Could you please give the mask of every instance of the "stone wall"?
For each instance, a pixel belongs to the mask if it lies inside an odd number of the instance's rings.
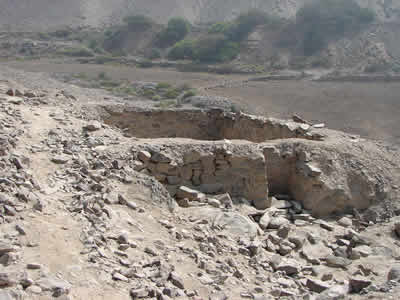
[[[170,192],[174,196],[179,187],[186,186],[207,194],[219,194],[227,192],[233,197],[242,197],[252,202],[257,208],[262,209],[269,207],[268,192],[268,187],[265,158],[261,150],[253,144],[244,142],[245,143],[203,142],[190,141],[186,143],[163,143],[158,146],[153,144],[148,146],[142,145],[135,145],[132,149],[134,155],[140,163],[137,169],[154,177],[165,185]]]
[[[290,121],[281,121],[239,113],[228,113],[221,110],[170,110],[162,111],[154,110],[140,111],[136,109],[123,107],[112,107],[107,110],[108,114],[104,116],[106,123],[118,126],[131,136],[154,139],[146,142],[133,139],[133,151],[136,163],[135,169],[152,176],[164,184],[173,197],[181,186],[208,194],[216,194],[228,193],[234,198],[242,197],[250,201],[259,209],[264,209],[271,205],[267,195],[285,194],[299,202],[315,216],[320,216],[349,211],[354,208],[362,210],[386,199],[390,188],[389,179],[392,175],[379,166],[384,163],[385,159],[377,159],[382,153],[378,151],[370,152],[375,146],[364,141],[365,147],[361,147],[360,143],[341,133],[315,129],[309,125]],[[327,135],[323,142],[313,141],[324,135]],[[155,139],[166,137],[179,137],[179,139]]]
[[[389,178],[393,176],[389,168],[385,169],[381,167],[383,163],[382,152],[376,151],[370,146],[364,147],[360,145],[356,147],[350,143],[343,142],[339,143],[333,140],[329,143],[319,143],[308,141],[297,142],[292,140],[273,141],[259,145],[264,149],[268,173],[269,190],[271,194],[287,194],[300,203],[315,216],[325,216],[335,213],[351,212],[353,208],[362,210],[387,199],[391,190]]]
[[[172,110],[139,110],[135,108],[131,108],[112,106],[104,107],[106,112],[104,119],[105,123],[121,128],[127,134],[133,137],[142,138],[173,138],[177,137],[204,140],[241,139],[259,143],[267,140],[291,138],[318,139],[321,137],[316,133],[312,132],[312,127],[306,124],[297,123],[292,121],[284,121],[271,118],[267,118],[240,113],[229,113],[219,109],[203,110],[196,109]]]

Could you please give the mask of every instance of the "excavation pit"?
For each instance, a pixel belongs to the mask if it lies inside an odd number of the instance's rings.
[[[219,109],[205,110],[141,110],[130,107],[106,107],[103,120],[109,125],[120,127],[126,136],[133,137],[131,150],[135,162],[133,166],[136,171],[152,176],[162,183],[173,197],[182,185],[207,194],[229,193],[233,198],[244,198],[252,203],[257,209],[264,209],[270,206],[269,194],[286,194],[317,216],[348,211],[353,208],[364,209],[385,198],[387,194],[383,177],[376,169],[375,160],[370,158],[372,154],[369,149],[356,149],[350,140],[332,131],[320,130],[306,124],[260,117],[239,113],[230,113]],[[321,141],[328,131],[329,139]],[[368,167],[360,168],[361,164]]]
[[[247,140],[256,143],[264,142],[268,140],[292,138],[315,139],[320,139],[318,135],[310,133],[311,126],[304,124],[298,123],[291,121],[283,121],[271,118],[258,117],[251,115],[240,113],[232,113],[224,111],[220,109],[202,110],[191,109],[171,110],[139,110],[136,108],[112,107],[105,107],[107,113],[104,119],[105,123],[122,128],[125,133],[138,138],[187,138],[199,140],[206,140],[213,141],[227,139]]]

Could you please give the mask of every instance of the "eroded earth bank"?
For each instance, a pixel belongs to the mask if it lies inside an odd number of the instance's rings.
[[[396,299],[399,292],[400,270],[399,256],[400,214],[399,198],[400,160],[397,147],[324,128],[323,124],[310,124],[298,117],[291,120],[277,120],[217,109],[196,109],[187,107],[165,110],[140,107],[102,93],[55,82],[42,75],[2,70],[1,74],[0,101],[0,299],[236,299],[362,299]]]

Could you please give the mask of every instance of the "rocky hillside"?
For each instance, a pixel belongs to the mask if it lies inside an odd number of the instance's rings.
[[[193,23],[215,22],[232,18],[243,12],[256,8],[285,18],[294,16],[298,9],[310,0],[256,0],[252,1],[230,0],[166,0],[162,1],[154,0],[116,0],[112,1],[100,0],[79,0],[61,1],[39,0],[35,1],[23,0],[16,1],[8,0],[0,0],[0,24],[4,30],[20,30],[29,31],[33,29],[44,30],[64,25],[85,25],[98,26],[118,22],[125,16],[131,14],[145,14],[160,22],[165,22],[172,16],[183,16]],[[368,7],[375,11],[381,20],[388,21],[398,20],[400,15],[400,3],[396,1],[365,0],[357,0],[362,7]]]

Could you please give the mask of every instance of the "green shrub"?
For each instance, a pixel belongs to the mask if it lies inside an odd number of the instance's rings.
[[[181,41],[176,43],[171,49],[168,54],[168,58],[174,60],[193,58],[194,55],[195,41],[190,39],[185,39]]]
[[[304,31],[303,40],[304,54],[308,56],[313,54],[323,49],[330,40],[343,36],[347,32],[359,30],[364,26],[374,20],[374,13],[367,9],[361,7],[353,0],[317,0],[305,5],[299,10],[296,16],[297,27]]]
[[[136,94],[136,89],[132,87],[124,87],[121,89],[123,93],[131,95],[136,95],[137,93]]]
[[[82,72],[79,73],[74,75],[74,78],[81,79],[88,79],[88,75],[86,73]]]
[[[216,34],[214,35],[209,35],[203,38],[200,38],[196,43],[196,47],[193,58],[200,62],[222,62],[231,60],[235,58],[239,53],[239,44],[229,41],[224,35]]]
[[[57,52],[62,55],[76,57],[93,57],[94,55],[93,51],[85,47],[81,46],[81,47],[70,48],[62,49],[58,51]]]
[[[194,89],[187,91],[183,94],[182,98],[184,99],[195,96],[197,93],[198,92]]]
[[[69,29],[60,29],[53,32],[49,34],[52,35],[58,38],[68,38],[72,33],[73,32]]]
[[[40,33],[39,32],[38,37],[40,40],[44,40],[47,41],[51,39],[51,36],[47,33]]]
[[[369,73],[373,73],[382,72],[386,71],[390,69],[390,65],[386,63],[382,62],[377,62],[372,64],[371,64],[367,66],[364,68],[364,72]]]
[[[123,24],[118,26],[114,26],[110,28],[105,31],[102,37],[102,44],[100,48],[103,48],[108,51],[113,53],[117,51],[123,52],[123,48],[126,41],[135,37],[130,35],[137,33],[148,30],[155,24],[149,17],[142,15],[135,15],[131,16],[128,16],[123,19]],[[119,56],[126,55],[124,53]]]
[[[152,48],[151,50],[150,48],[150,52],[146,55],[147,58],[151,60],[154,59],[158,59],[162,57],[161,50],[157,48]]]
[[[136,90],[135,88],[128,86],[120,86],[114,90],[114,93],[118,95],[137,95]]]
[[[229,61],[235,58],[239,53],[239,47],[238,43],[229,41],[224,35],[209,35],[204,37],[203,37],[192,43],[188,43],[183,46],[174,47],[171,51],[168,56],[171,59],[190,59],[202,63],[212,63]],[[208,71],[201,66],[192,65],[188,67],[186,71]],[[187,67],[183,66],[179,69],[183,70]]]
[[[212,63],[217,62],[222,62],[231,60],[237,56],[239,52],[239,44],[232,42],[223,35],[221,34],[209,34],[209,35],[202,37],[195,41],[189,40],[185,40],[178,43],[172,48],[168,56],[171,59],[191,59],[200,62],[208,62]]]
[[[308,56],[312,55],[323,49],[326,45],[327,41],[327,38],[325,34],[319,31],[312,29],[307,31],[304,34],[303,42],[303,46],[304,54]]]
[[[155,95],[150,98],[154,101],[161,101],[162,99],[163,98],[159,95]]]
[[[196,102],[192,105],[198,108],[206,108],[207,106],[206,102]]]
[[[133,16],[128,16],[123,19],[124,23],[127,25],[130,30],[136,31],[141,30],[145,30],[151,28],[153,24],[153,20],[148,17],[143,15],[131,15]]]
[[[241,15],[235,20],[229,23],[217,23],[212,25],[208,31],[208,34],[195,40],[188,39],[177,42],[171,49],[168,54],[168,58],[173,60],[182,59],[191,59],[203,63],[210,63],[230,61],[238,55],[239,51],[239,43],[248,37],[258,24],[271,24],[277,20],[264,13],[257,11],[250,11]]]
[[[114,31],[110,28],[109,28],[104,32],[104,36],[107,37],[109,37],[113,35],[114,33]]]
[[[100,72],[97,77],[99,78],[97,79],[105,80],[109,79],[109,78],[106,73],[107,72]]]
[[[91,39],[88,43],[88,48],[92,50],[96,53],[103,54],[104,52],[104,50],[100,44],[100,42],[99,41],[95,39]]]
[[[215,69],[215,72],[218,74],[232,74],[236,71],[233,65],[229,64],[224,64]]]
[[[121,51],[127,34],[127,32],[126,28],[120,27],[113,30],[110,30],[106,31],[105,36],[102,47],[110,52]]]
[[[400,73],[400,65],[397,63],[395,63],[392,67],[392,71],[396,73]]]
[[[153,64],[150,60],[145,59],[147,60],[143,60],[137,63],[137,66],[141,68],[150,68],[154,65]]]
[[[100,85],[103,87],[108,88],[114,88],[119,86],[121,84],[118,82],[107,80],[102,80],[104,81],[100,81]]]
[[[189,22],[182,18],[173,18],[169,20],[166,28],[159,33],[156,38],[156,43],[159,47],[163,48],[168,47],[178,42],[185,38],[185,37],[189,32],[191,26]]]
[[[292,68],[297,70],[301,69],[305,69],[307,66],[307,57],[301,56],[293,56],[290,61],[289,64]]]
[[[171,84],[170,84],[166,82],[161,82],[157,84],[156,89],[159,90],[167,89],[171,88]]]
[[[222,33],[222,34],[226,32],[231,24],[229,23],[223,22],[219,22],[214,24],[209,28],[208,33],[213,34]]]
[[[97,47],[98,47],[99,44],[97,40],[93,39],[89,41],[88,46],[89,48],[93,50]]]
[[[182,91],[186,91],[191,90],[193,89],[191,85],[188,83],[184,83],[180,85],[177,88],[178,90],[182,92]]]
[[[257,10],[252,10],[242,14],[228,26],[225,29],[223,33],[232,41],[239,42],[247,38],[250,33],[254,30],[257,25],[266,24],[272,24],[277,22],[279,19],[272,17],[265,13]]]
[[[178,89],[174,88],[169,88],[164,95],[165,98],[170,99],[174,99],[178,97],[180,93],[180,91]]]
[[[230,111],[233,113],[237,113],[241,112],[241,109],[239,105],[235,103],[232,103],[230,107]]]
[[[150,89],[146,89],[142,91],[141,94],[145,97],[151,99],[152,99],[152,97],[156,95],[156,92],[154,90]]]
[[[115,58],[119,58],[127,55],[126,51],[122,48],[118,48],[120,49],[114,49],[111,54],[111,56]]]
[[[332,63],[329,58],[330,57],[323,56],[325,57],[314,57],[311,62],[311,66],[315,68],[328,68],[332,67]]]
[[[104,64],[110,62],[112,62],[116,60],[114,57],[110,56],[102,55],[103,56],[98,56],[94,58],[95,63],[98,64]]]

